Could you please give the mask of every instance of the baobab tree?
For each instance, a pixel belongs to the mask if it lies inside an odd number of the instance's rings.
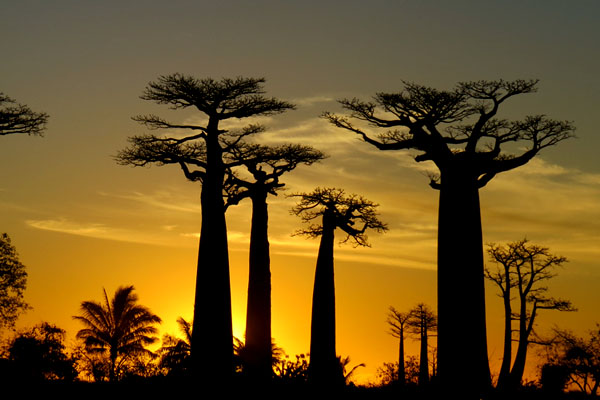
[[[293,170],[301,164],[310,165],[324,158],[323,153],[309,146],[297,145],[267,146],[254,144],[244,145],[232,150],[232,159],[237,160],[245,166],[245,172],[230,170],[227,175],[226,184],[227,199],[226,206],[236,204],[244,198],[250,198],[252,203],[252,213],[249,258],[249,273],[244,360],[245,372],[255,380],[266,381],[272,377],[271,294],[271,277],[268,232],[268,208],[267,199],[269,195],[275,195],[286,185],[279,179],[282,175]]]
[[[405,355],[404,340],[408,321],[411,316],[409,312],[403,313],[391,306],[389,310],[387,322],[390,327],[389,333],[394,337],[399,339],[399,348],[398,371],[397,382],[403,386],[406,382]]]
[[[428,344],[429,332],[435,332],[437,329],[437,318],[433,311],[426,305],[422,303],[418,303],[409,313],[409,317],[407,321],[407,329],[413,334],[418,335],[420,343],[420,360],[418,381],[419,385],[425,385],[429,383],[429,361],[428,354],[429,346]]]
[[[377,218],[376,210],[377,204],[357,195],[346,195],[342,189],[332,188],[317,188],[313,192],[291,195],[300,199],[291,212],[301,217],[302,221],[311,225],[295,234],[321,238],[316,265],[312,306],[309,380],[316,385],[333,385],[344,380],[336,353],[335,298],[334,267],[334,240],[336,227],[342,230],[346,235],[342,243],[350,241],[356,246],[369,246],[366,233],[368,229],[383,232],[387,230],[387,226]],[[320,223],[311,223],[316,219],[320,219]]]
[[[533,342],[535,322],[539,312],[543,310],[576,311],[571,302],[563,299],[557,299],[546,295],[549,288],[542,283],[556,276],[555,269],[562,266],[567,260],[565,257],[554,255],[550,253],[548,248],[531,244],[526,238],[518,241],[509,243],[505,246],[494,244],[488,245],[488,255],[497,268],[485,267],[485,275],[487,279],[496,284],[500,290],[500,295],[503,299],[505,315],[505,326],[503,359],[498,380],[498,387],[504,389],[513,388],[521,383],[525,368],[528,345]],[[518,321],[518,344],[515,358],[511,368],[512,352],[512,320]],[[518,302],[518,311],[514,312],[512,307],[513,289]]]
[[[188,180],[199,181],[202,185],[200,198],[201,208],[201,225],[199,245],[193,325],[193,339],[192,358],[197,375],[208,381],[216,379],[227,379],[233,373],[233,344],[229,266],[224,196],[224,185],[228,169],[241,165],[241,161],[231,158],[232,151],[244,144],[247,137],[264,131],[265,127],[256,123],[247,125],[239,129],[229,129],[223,124],[232,119],[239,120],[250,117],[278,114],[294,108],[293,104],[264,96],[263,79],[245,78],[214,80],[210,78],[198,79],[180,74],[162,76],[155,82],[149,83],[141,98],[178,109],[196,108],[205,118],[204,122],[196,124],[173,123],[155,115],[142,115],[132,118],[151,129],[165,129],[170,132],[179,131],[171,136],[143,135],[129,138],[130,146],[116,156],[118,163],[137,166],[174,164],[179,166]]]
[[[49,116],[42,112],[33,112],[28,106],[18,103],[13,99],[0,92],[0,135],[17,134],[42,135]]]
[[[350,113],[346,116],[325,112],[322,116],[336,126],[355,133],[364,141],[381,150],[417,150],[415,160],[419,162],[432,161],[440,172],[431,176],[430,186],[439,191],[438,246],[438,340],[439,379],[447,388],[452,387],[464,394],[463,385],[474,391],[468,395],[473,398],[489,389],[491,382],[486,339],[483,252],[479,191],[498,174],[524,165],[541,151],[573,136],[574,127],[571,122],[554,120],[542,115],[528,116],[521,120],[510,121],[496,117],[500,106],[514,96],[535,92],[538,80],[460,82],[453,90],[439,90],[412,83],[404,83],[404,90],[398,93],[378,93],[372,101],[365,102],[355,98],[340,100],[341,106]],[[504,146],[512,142],[526,149],[517,154],[507,154]],[[465,375],[474,380],[464,385]]]

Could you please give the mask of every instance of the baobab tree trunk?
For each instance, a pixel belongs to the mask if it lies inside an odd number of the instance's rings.
[[[403,386],[406,382],[405,363],[405,359],[404,338],[403,331],[401,331],[399,341],[400,341],[399,346],[399,351],[398,374],[398,383]]]
[[[510,371],[512,356],[512,309],[510,301],[510,296],[509,275],[507,269],[506,274],[506,291],[503,296],[504,298],[505,320],[504,337],[504,343],[503,358],[498,380],[498,388],[505,389],[510,383]]]
[[[323,216],[323,228],[317,260],[314,285],[312,310],[310,356],[309,375],[311,383],[318,385],[331,385],[336,382],[338,369],[336,355],[335,301],[334,266],[333,250],[334,245],[335,217],[332,212],[326,210]]]
[[[535,303],[530,314],[528,315],[526,305],[528,300],[522,294],[519,321],[519,339],[514,363],[510,373],[510,384],[513,388],[518,387],[521,383],[523,376],[526,362],[527,350],[529,342],[529,337],[531,333],[537,312],[537,308]]]
[[[251,197],[252,203],[252,215],[249,258],[249,275],[247,309],[245,350],[247,355],[246,364],[248,374],[255,380],[263,382],[268,381],[272,373],[271,304],[271,281],[268,230],[268,219],[267,192],[257,192]]]
[[[201,196],[201,210],[202,218],[198,258],[194,315],[192,334],[192,360],[196,376],[204,382],[221,382],[231,378],[233,371],[233,345],[231,297],[226,220],[222,190],[224,171],[222,166],[221,151],[215,136],[213,140],[207,141],[207,176],[203,181]]]
[[[438,372],[439,380],[443,387],[460,394],[465,398],[475,398],[489,389],[491,382],[487,351],[483,251],[479,196],[475,181],[442,172],[439,207],[438,250]]]
[[[429,382],[428,356],[428,344],[427,327],[422,325],[421,339],[420,348],[420,362],[418,382],[420,386],[427,385]]]

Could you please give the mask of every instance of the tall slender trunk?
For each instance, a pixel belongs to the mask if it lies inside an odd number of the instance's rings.
[[[498,387],[502,389],[510,385],[510,371],[512,356],[512,311],[510,295],[509,269],[505,267],[506,287],[503,294],[505,317],[504,338],[504,346],[502,363],[498,379]]]
[[[489,389],[491,384],[490,372],[487,351],[483,250],[479,195],[474,179],[455,178],[442,172],[439,206],[438,253],[438,377],[441,384],[455,394],[459,393],[465,398],[476,398]]]
[[[252,204],[252,216],[250,242],[248,291],[245,348],[247,357],[246,364],[248,374],[254,379],[263,382],[269,380],[272,374],[271,313],[271,278],[268,233],[268,218],[267,193],[259,190],[251,196]]]
[[[420,362],[418,382],[421,386],[425,385],[429,383],[428,355],[428,344],[427,327],[422,325],[420,349]]]
[[[518,387],[521,383],[523,377],[526,361],[527,350],[529,342],[529,337],[533,328],[533,322],[534,322],[537,310],[535,304],[528,319],[527,308],[527,301],[526,296],[522,296],[521,301],[519,324],[519,340],[514,363],[510,373],[510,379],[512,387]]]
[[[398,380],[399,384],[403,385],[406,383],[405,362],[404,336],[403,328],[402,330],[401,328],[399,338],[399,351],[398,374]]]
[[[210,135],[207,141],[207,166],[206,177],[202,183],[201,201],[202,219],[199,245],[194,314],[192,334],[192,358],[196,376],[206,382],[226,381],[231,378],[233,371],[233,344],[231,298],[226,222],[222,189],[224,172],[218,138]]]
[[[323,228],[317,261],[314,284],[312,309],[310,355],[309,377],[312,383],[318,385],[333,385],[337,379],[338,364],[336,359],[335,294],[333,249],[334,245],[335,217],[331,212],[325,211],[323,218]]]

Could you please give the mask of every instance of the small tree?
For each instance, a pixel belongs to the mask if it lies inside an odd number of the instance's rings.
[[[387,226],[379,220],[375,211],[377,205],[357,195],[346,195],[343,190],[334,188],[317,188],[313,192],[291,195],[300,199],[296,206],[292,209],[292,213],[301,217],[304,222],[309,223],[320,217],[320,223],[313,223],[307,228],[296,233],[312,237],[321,237],[316,267],[313,295],[311,326],[310,364],[309,376],[312,383],[319,385],[330,385],[336,382],[343,382],[336,353],[334,261],[334,231],[339,227],[346,235],[342,243],[351,241],[357,246],[369,246],[366,233],[369,228],[381,233],[387,230]],[[356,223],[362,226],[355,227]]]
[[[381,150],[415,150],[420,153],[414,157],[417,162],[432,161],[440,173],[431,177],[430,186],[439,191],[438,260],[439,380],[449,389],[464,395],[465,377],[472,379],[467,386],[473,396],[481,395],[489,389],[491,380],[487,350],[483,250],[479,190],[485,186],[498,174],[524,165],[544,149],[571,137],[574,129],[570,122],[552,120],[542,115],[532,116],[516,121],[497,118],[500,105],[517,95],[535,92],[538,80],[460,82],[453,90],[439,90],[421,85],[404,82],[404,90],[396,93],[378,93],[373,100],[365,102],[355,98],[341,100],[340,105],[349,112],[349,116],[341,116],[327,112],[322,115],[334,125],[356,134],[366,142]],[[515,142],[527,145],[526,149],[518,155],[506,153],[506,146]]]
[[[546,362],[542,368],[542,382],[545,387],[550,387],[561,390],[566,386],[572,386],[583,392],[595,397],[598,393],[600,388],[600,325],[597,324],[595,329],[589,332],[588,337],[580,337],[566,330],[555,330],[555,335],[549,346],[545,346],[546,354]]]
[[[13,370],[8,372],[16,378],[34,382],[52,380],[73,381],[77,374],[74,366],[75,361],[67,352],[64,344],[65,336],[65,331],[57,326],[44,322],[29,330],[19,334],[8,344],[8,358],[13,364]]]
[[[389,333],[394,337],[399,339],[399,353],[397,379],[398,383],[402,385],[406,383],[405,359],[404,339],[408,321],[411,316],[410,313],[404,313],[397,311],[394,307],[390,306],[388,316],[387,322],[390,327]]]
[[[28,106],[18,103],[13,99],[0,92],[0,135],[17,134],[42,135],[49,116],[45,113],[40,113],[32,111]]]
[[[6,233],[0,234],[0,328],[5,327],[13,327],[15,322],[20,314],[30,308],[28,304],[23,299],[27,281],[27,273],[24,266],[20,261],[15,247],[12,245],[10,237]]]
[[[161,319],[145,307],[137,304],[138,297],[133,292],[134,286],[125,286],[117,289],[112,299],[110,301],[104,289],[104,304],[91,301],[85,301],[81,303],[81,315],[72,317],[81,322],[86,327],[78,331],[77,338],[83,340],[87,352],[92,353],[108,354],[109,363],[109,380],[114,381],[119,379],[122,367],[139,355],[149,355],[150,351],[144,347],[158,341],[154,335],[158,332],[155,325],[161,323]]]
[[[184,339],[167,334],[163,336],[161,348],[158,350],[159,358],[159,367],[166,372],[167,375],[176,376],[183,376],[188,375],[191,371],[191,350],[192,324],[180,317],[177,320],[180,330],[184,337]]]
[[[429,383],[429,359],[428,355],[429,349],[428,342],[429,332],[433,332],[437,331],[437,317],[427,305],[420,303],[409,312],[409,317],[407,322],[407,326],[410,332],[419,336],[420,344],[420,358],[418,381],[419,385],[425,385]]]
[[[503,359],[497,385],[502,388],[512,387],[520,384],[523,376],[526,360],[528,346],[532,341],[536,319],[540,310],[576,311],[569,301],[546,296],[549,288],[543,283],[555,276],[555,269],[562,266],[567,260],[565,257],[552,255],[548,248],[529,244],[527,239],[509,243],[505,246],[494,244],[488,245],[488,253],[492,261],[496,266],[495,270],[486,266],[485,273],[486,278],[497,285],[504,303],[505,319],[504,346]],[[515,359],[511,369],[512,345],[512,320],[518,320],[518,346]],[[518,311],[514,313],[512,305],[514,289],[518,303]]]

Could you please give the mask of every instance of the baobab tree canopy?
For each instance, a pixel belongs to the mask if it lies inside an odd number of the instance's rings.
[[[48,114],[41,112],[33,112],[28,106],[18,103],[13,99],[0,92],[0,135],[17,134],[42,135],[48,119]]]
[[[484,186],[497,174],[525,164],[541,150],[571,137],[574,127],[570,122],[550,119],[543,115],[530,116],[518,121],[510,121],[497,117],[500,105],[511,97],[536,91],[537,80],[520,80],[510,81],[499,80],[495,81],[479,81],[459,83],[453,90],[445,91],[406,82],[404,90],[398,93],[379,93],[368,103],[355,98],[340,100],[342,107],[350,112],[349,116],[340,116],[327,112],[322,115],[335,125],[357,133],[367,142],[382,150],[394,150],[413,149],[421,152],[414,159],[419,162],[432,160],[439,169],[443,178],[432,177],[431,186],[437,189],[445,182],[445,174],[449,178],[456,173],[465,174],[476,183],[479,188]],[[511,142],[527,142],[528,148],[518,155],[503,152],[502,146]],[[380,128],[384,132],[374,134],[353,123],[351,119],[366,122],[372,128]]]

